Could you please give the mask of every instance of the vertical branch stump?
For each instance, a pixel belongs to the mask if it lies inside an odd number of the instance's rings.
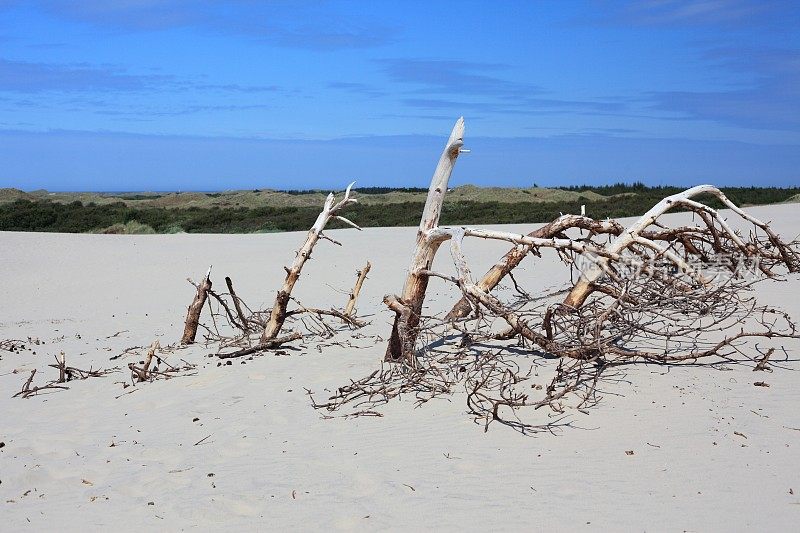
[[[149,373],[151,364],[157,350],[161,348],[159,340],[155,340],[151,344],[146,353],[144,363],[143,361],[142,367],[137,367],[134,363],[130,363],[128,366],[131,371],[133,376],[135,375],[139,382],[147,381],[150,377]]]
[[[343,314],[347,316],[352,316],[360,291],[368,273],[371,268],[371,263],[367,260],[366,266],[357,272],[357,279],[353,289],[350,294]]]
[[[211,266],[208,270],[202,281],[196,285],[196,294],[191,304],[188,309],[185,324],[184,332],[180,343],[185,345],[194,343],[199,323],[200,315],[207,298],[207,292],[211,289],[212,285],[210,278]]]
[[[161,348],[159,340],[155,340],[151,345],[148,350],[146,354],[145,363],[144,361],[143,371],[146,379],[148,370],[149,371],[152,360],[155,355],[156,351]]]
[[[428,275],[424,272],[430,270],[440,242],[428,239],[428,233],[438,226],[444,199],[448,187],[448,183],[457,158],[463,145],[464,121],[463,117],[456,121],[432,178],[428,194],[418,230],[416,244],[402,294],[399,298],[395,296],[386,296],[384,300],[396,314],[389,343],[385,355],[385,360],[391,362],[404,361],[410,365],[415,366],[414,350],[422,308],[428,283]]]
[[[225,280],[230,295],[233,301],[237,315],[242,326],[243,331],[246,333],[250,332],[250,327],[241,307],[240,301],[234,290],[231,278],[226,275]]]
[[[337,219],[360,230],[361,228],[338,213],[346,207],[358,201],[350,196],[353,182],[347,188],[343,199],[335,205],[333,192],[329,194],[326,200],[322,211],[318,216],[314,224],[307,234],[305,242],[297,252],[291,267],[285,268],[286,276],[283,284],[277,295],[267,324],[260,339],[260,343],[264,344],[271,340],[276,339],[282,328],[287,316],[287,308],[293,288],[299,278],[302,269],[306,262],[311,256],[312,250],[322,235],[323,230],[331,219]]]
[[[59,356],[55,356],[57,363],[57,367],[59,371],[59,378],[57,383],[65,383],[67,375],[66,370],[66,365],[65,354],[62,350]]]

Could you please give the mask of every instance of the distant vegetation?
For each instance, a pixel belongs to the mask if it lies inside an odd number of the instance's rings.
[[[385,194],[395,192],[420,193],[427,193],[427,188],[403,187],[362,187],[357,189],[360,194],[368,194],[372,195],[377,194]],[[326,191],[318,189],[308,189],[306,190],[279,190],[278,192],[294,195],[317,194],[326,194],[330,191]]]
[[[750,187],[723,187],[721,189],[729,199],[738,205],[760,205],[784,202],[800,194],[800,188]],[[684,190],[684,187],[664,186],[649,187],[640,182],[635,182],[631,184],[617,183],[612,185],[596,186],[587,185],[564,187],[559,187],[560,190],[583,193],[588,192],[593,192],[606,197],[623,194],[635,194],[659,199]]]
[[[67,202],[68,194],[30,193],[15,190],[0,206],[0,230],[25,231],[119,233],[240,233],[305,230],[312,225],[320,209],[324,193],[320,191],[240,191],[217,193],[96,195],[74,192],[73,197],[84,198]],[[640,183],[603,186],[566,187],[557,189],[513,189],[462,187],[454,190],[445,201],[442,224],[484,224],[548,222],[563,213],[580,213],[581,205],[585,205],[589,216],[598,218],[640,215],[662,198],[682,189],[675,187],[647,187]],[[384,226],[413,226],[417,224],[424,204],[426,190],[414,188],[388,188],[376,187],[357,190],[362,202],[352,208],[348,217],[365,227]],[[722,190],[736,203],[742,205],[777,203],[800,198],[800,188],[754,188],[726,188]],[[287,206],[286,198],[295,195],[313,195],[314,203]],[[206,203],[226,200],[225,204]],[[269,201],[276,205],[262,205]]]

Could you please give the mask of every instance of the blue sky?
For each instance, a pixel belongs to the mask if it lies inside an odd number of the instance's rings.
[[[800,2],[771,0],[507,1],[310,1],[0,0],[0,187],[61,190],[218,190],[244,188],[341,188],[353,178],[365,186],[425,186],[454,120],[464,115],[471,154],[460,158],[453,182],[503,186],[556,185],[641,180],[651,184],[800,185]]]

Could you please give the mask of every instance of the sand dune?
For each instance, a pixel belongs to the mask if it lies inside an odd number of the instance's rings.
[[[485,433],[466,413],[462,394],[415,408],[412,397],[386,405],[382,417],[325,419],[311,407],[305,388],[323,398],[326,392],[379,366],[392,317],[380,301],[384,293],[400,290],[416,228],[330,231],[343,247],[321,242],[297,287],[296,296],[308,306],[344,306],[355,271],[369,258],[373,266],[358,308],[372,322],[353,339],[345,331],[328,341],[307,340],[285,348],[286,355],[269,355],[221,366],[202,344],[172,353],[167,361],[196,363],[196,370],[180,377],[123,388],[128,370],[69,384],[69,390],[11,399],[34,367],[40,376],[53,376],[53,356],[63,351],[69,364],[84,368],[125,367],[135,356],[109,360],[131,346],[146,346],[156,338],[165,346],[180,339],[183,318],[194,291],[184,278],[199,278],[212,263],[217,284],[228,274],[251,307],[269,305],[302,233],[258,235],[156,235],[130,236],[0,233],[1,288],[0,339],[25,339],[26,348],[18,353],[0,351],[0,500],[3,530],[183,530],[318,529],[399,530],[580,530],[717,531],[793,529],[800,519],[800,364],[791,360],[767,375],[735,364],[723,369],[641,366],[631,370],[588,415],[570,412],[572,427],[528,437],[499,425]],[[785,282],[765,281],[758,290],[761,299],[800,317],[800,282],[796,276]],[[549,287],[565,281],[568,274],[550,258],[526,261],[519,275],[531,287]],[[789,239],[800,229],[800,215],[792,204],[748,209]],[[504,244],[468,243],[472,268],[479,273],[507,249]],[[446,309],[458,296],[442,283],[434,283],[427,299],[431,311]],[[799,345],[785,342],[790,358],[797,359]],[[441,269],[447,269],[447,254],[440,254]],[[768,381],[770,387],[754,387],[756,380]]]

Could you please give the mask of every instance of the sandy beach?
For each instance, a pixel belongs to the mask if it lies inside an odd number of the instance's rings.
[[[527,437],[499,424],[485,432],[466,412],[463,393],[416,407],[411,397],[381,407],[382,417],[328,418],[312,407],[306,389],[322,400],[328,392],[379,367],[393,314],[380,302],[384,294],[400,290],[417,228],[329,231],[342,246],[321,241],[298,284],[295,295],[307,306],[343,308],[357,271],[369,259],[373,264],[357,307],[370,324],[353,335],[345,329],[329,340],[306,338],[275,352],[223,366],[202,343],[166,355],[170,364],[192,363],[197,368],[174,378],[122,387],[131,381],[127,363],[139,360],[144,348],[111,360],[129,347],[177,343],[194,290],[185,278],[199,279],[212,264],[215,284],[230,275],[239,294],[253,307],[268,307],[304,233],[237,235],[113,235],[0,233],[0,338],[25,340],[19,354],[0,350],[0,529],[5,531],[164,530],[501,530],[731,531],[795,529],[800,517],[800,344],[785,341],[789,362],[777,357],[771,374],[740,365],[717,367],[641,365],[627,369],[625,379],[606,391],[602,403],[586,413],[568,412],[572,426]],[[12,398],[35,368],[38,383],[58,373],[48,366],[63,351],[70,366],[120,369],[106,376],[68,383],[69,391],[47,391],[26,399]],[[541,259],[526,258],[517,275],[530,287],[550,288],[568,280],[568,273],[551,254]],[[783,282],[765,281],[756,289],[762,303],[777,306],[800,318],[800,278],[795,275]],[[790,240],[800,227],[796,204],[747,208]],[[469,243],[466,250],[474,272],[481,272],[509,248],[502,243]],[[432,312],[447,309],[459,295],[442,281],[432,284],[426,303]],[[441,253],[436,265],[451,271],[448,254]],[[537,224],[502,227],[527,234]]]

